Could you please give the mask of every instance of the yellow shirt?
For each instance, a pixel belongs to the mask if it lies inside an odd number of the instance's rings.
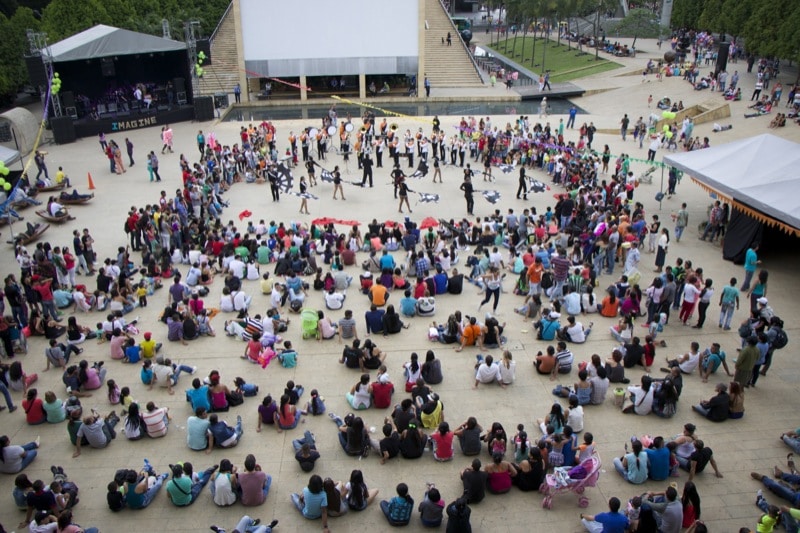
[[[64,172],[62,171],[64,170],[58,170],[55,176],[55,182],[58,184],[62,183],[66,177]]]
[[[260,284],[262,294],[271,294],[274,284],[274,280],[271,278],[267,279],[261,279]]]
[[[136,293],[139,298],[147,296],[147,291],[146,287],[139,287]]]
[[[151,359],[155,356],[156,352],[156,342],[152,340],[143,340],[139,346],[141,350],[141,354],[143,358],[147,359]]]

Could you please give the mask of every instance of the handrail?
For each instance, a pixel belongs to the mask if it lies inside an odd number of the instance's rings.
[[[226,9],[224,13],[220,18],[218,23],[208,40],[213,41],[216,35],[220,28],[222,23],[232,8],[233,4],[233,1],[231,1]]]
[[[460,36],[460,33],[454,23],[445,4],[445,0],[438,0],[441,6],[444,10],[450,24],[458,40],[466,52],[471,62],[476,73],[483,84],[485,84],[480,68],[475,59],[472,53],[467,45]]]

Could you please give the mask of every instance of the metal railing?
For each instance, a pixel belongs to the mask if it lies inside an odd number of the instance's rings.
[[[457,40],[465,50],[472,64],[475,71],[482,83],[484,83],[480,68],[467,44],[463,40],[460,35],[460,33],[451,18],[448,9],[449,1],[445,0],[439,0],[440,5],[444,10],[455,35]]]

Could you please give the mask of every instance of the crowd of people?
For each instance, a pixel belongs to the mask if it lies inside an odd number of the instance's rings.
[[[445,496],[434,484],[427,484],[417,509],[423,526],[438,527],[448,516],[448,531],[468,531],[471,509],[487,492],[536,491],[552,476],[567,484],[582,474],[576,469],[596,453],[591,406],[605,403],[609,387],[622,413],[677,415],[684,379],[706,383],[721,367],[733,379],[713,384],[714,395],[692,407],[697,416],[716,423],[744,417],[744,390],[754,388],[788,338],[767,297],[767,271],[758,269],[757,242],[749,249],[741,288],[735,279],[718,292],[709,272],[686,257],[670,259],[670,228],[638,200],[630,156],[592,149],[594,126],[583,124],[575,141],[563,125],[532,123],[524,116],[499,128],[489,118],[464,117],[449,136],[435,119],[432,132],[406,133],[402,155],[398,132],[366,113],[356,139],[358,163],[370,180],[373,153],[381,169],[382,143],[399,169],[399,157],[463,169],[468,217],[423,225],[407,216],[401,223],[371,221],[341,232],[334,223],[253,220],[223,223],[226,190],[260,180],[282,188],[280,165],[307,163],[309,187],[316,185],[309,132],[290,136],[289,160],[279,162],[277,126],[267,122],[242,128],[238,142],[227,147],[212,135],[198,134],[199,162],[178,156],[183,185],[170,198],[164,190],[142,207],[131,207],[123,225],[128,245],[99,262],[90,230],[75,231],[71,248],[41,241],[31,255],[23,245],[15,250],[21,273],[6,275],[4,292],[11,314],[0,319],[4,355],[10,358],[27,350],[27,336],[46,337],[46,364],[61,374],[65,391],[47,390],[40,399],[36,374],[26,374],[18,360],[1,369],[0,380],[9,413],[17,409],[9,390],[22,393],[27,424],[66,423],[75,456],[111,445],[121,427],[127,440],[165,437],[176,414],[157,404],[161,394],[174,395],[182,374],[196,375],[198,367],[161,354],[221,333],[243,343],[242,358],[265,369],[271,364],[289,369],[305,364],[299,353],[302,339],[344,344],[340,364],[361,373],[351,388],[337,392],[354,411],[339,417],[315,387],[303,405],[304,387],[289,380],[281,395],[266,394],[257,408],[257,432],[267,425],[279,432],[296,430],[307,418],[328,413],[347,456],[415,460],[430,455],[436,463],[454,460],[456,441],[465,456],[481,455],[484,443],[490,458],[485,466],[478,457],[460,475],[465,492]],[[694,478],[709,465],[722,477],[711,450],[687,422],[684,433],[671,439],[641,437],[613,464],[629,483],[663,482],[683,469],[689,473],[680,500],[676,488],[632,498],[623,514],[618,498],[609,500],[609,513],[582,516],[589,531],[654,531],[677,532],[680,523],[699,532],[700,504]],[[521,422],[493,420],[485,430],[473,416],[457,426],[444,416],[461,400],[434,389],[445,380],[437,353],[445,345],[476,354],[474,388],[515,386],[518,365],[498,315],[509,298],[538,341],[553,342],[535,357],[535,371],[556,380],[578,379],[571,387],[559,385],[552,392],[558,398],[530,436]],[[108,486],[108,506],[115,511],[147,508],[164,485],[170,502],[180,507],[194,503],[207,483],[215,505],[260,505],[266,500],[272,479],[249,454],[240,470],[226,458],[198,473],[185,461],[160,474],[146,459],[142,470],[118,470]],[[260,394],[256,379],[226,376],[213,369],[206,378],[194,377],[184,393],[192,413],[186,421],[187,448],[202,452],[237,447],[249,426],[240,414],[226,422],[226,413]],[[519,174],[520,194],[534,193],[531,171],[559,190],[555,203],[541,212],[527,208],[474,217],[471,162],[484,162],[484,181],[492,181],[492,166],[508,165]],[[379,495],[363,481],[370,473],[355,469],[346,483],[312,474],[306,487],[290,498],[305,518],[323,520],[367,508]],[[62,470],[54,470],[56,488],[17,477],[32,528],[69,519],[77,499]],[[655,342],[661,332],[676,325],[703,329],[712,303],[719,305],[719,337],[707,347],[687,338],[688,351],[664,359],[664,379],[649,376],[665,341]],[[378,504],[391,525],[408,525],[415,508],[414,487],[399,482],[394,495]],[[1,472],[18,475],[41,453],[39,441],[17,446],[0,438]],[[411,353],[404,365],[392,360],[376,344],[392,335],[428,340],[435,349]],[[588,315],[598,315],[618,344],[606,355],[572,352],[602,331]],[[310,473],[320,457],[312,431],[292,443],[299,467]],[[135,309],[147,306],[165,285],[167,302],[157,323],[142,334]],[[421,329],[414,317],[434,317],[443,299],[457,299],[460,308],[493,306],[484,316],[457,310]],[[115,366],[72,360],[90,338],[105,346]],[[120,413],[83,412],[81,398],[104,394]],[[723,236],[727,218],[718,204],[712,208],[703,238]],[[367,409],[391,409],[376,440],[361,414]],[[728,332],[742,295],[749,296],[748,316],[737,329],[738,339]],[[795,504],[797,494],[763,476],[766,487]],[[482,300],[463,304],[464,280],[476,286]],[[134,401],[129,385],[137,372],[148,396]],[[349,307],[356,297],[369,307],[362,326]],[[689,220],[679,212],[672,216],[678,241]],[[647,373],[631,385],[624,372],[637,366]],[[278,522],[263,527],[245,515],[243,528],[270,531]],[[351,133],[335,113],[322,124]],[[738,358],[728,361],[721,344],[739,345]],[[160,181],[157,156],[151,151],[147,166]],[[95,288],[78,282],[77,273],[96,276]],[[643,259],[650,254],[655,273],[648,283]],[[172,135],[164,129],[162,154],[172,151]],[[389,368],[402,368],[402,385],[391,381]],[[207,306],[203,298],[220,293],[218,307]],[[511,422],[519,425],[510,438],[502,425]],[[648,329],[643,341],[635,332],[637,322]],[[123,168],[112,152],[110,171]],[[102,312],[95,325],[79,321]],[[221,328],[211,324],[219,314],[226,317]],[[795,450],[794,433],[782,437]],[[394,180],[402,197],[404,178]],[[689,123],[682,136],[692,137]]]

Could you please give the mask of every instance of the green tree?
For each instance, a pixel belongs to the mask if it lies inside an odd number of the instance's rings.
[[[723,22],[725,31],[735,37],[741,35],[747,23],[751,16],[757,0],[725,0],[722,6]]]
[[[620,35],[633,35],[634,39],[632,45],[635,48],[636,41],[638,37],[649,38],[655,38],[659,36],[660,32],[660,28],[659,21],[651,11],[646,9],[632,9],[617,27],[616,30]]]
[[[43,10],[42,28],[48,35],[48,42],[53,43],[80,32],[99,24],[113,25],[114,23],[105,10],[104,3],[100,0],[54,0]]]
[[[671,18],[671,25],[675,28],[697,28],[697,22],[703,11],[705,0],[674,0]]]
[[[723,5],[723,0],[705,0],[703,10],[697,22],[697,27],[706,30],[714,32],[725,32],[724,24]]]

